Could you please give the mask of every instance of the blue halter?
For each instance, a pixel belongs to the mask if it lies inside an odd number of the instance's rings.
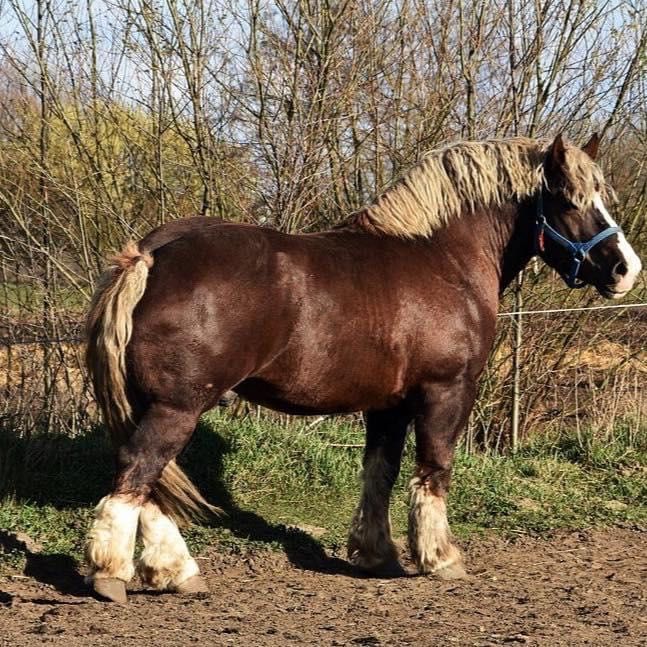
[[[582,242],[572,241],[563,236],[547,222],[543,209],[543,191],[540,189],[537,201],[537,212],[535,232],[536,253],[541,256],[544,251],[544,237],[546,233],[550,239],[564,248],[569,252],[571,261],[569,272],[563,279],[570,288],[580,288],[585,287],[585,283],[577,279],[580,267],[591,249],[610,236],[620,232],[621,228],[617,226],[611,226],[603,230],[587,241]]]

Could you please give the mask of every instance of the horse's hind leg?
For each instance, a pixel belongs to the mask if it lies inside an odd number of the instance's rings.
[[[175,521],[163,512],[152,499],[144,504],[140,517],[140,531],[144,546],[139,562],[139,573],[144,583],[158,590],[167,590],[190,594],[206,593],[208,590],[205,583],[199,576],[199,569],[196,561],[192,558]]]
[[[92,582],[95,590],[101,596],[120,603],[126,603],[125,582],[129,581],[134,575],[133,555],[135,547],[138,520],[141,507],[141,498],[130,494],[113,492],[102,499],[95,510],[95,516],[89,532],[86,547],[86,555],[91,567],[91,574],[87,579]]]
[[[170,520],[160,521],[158,517],[148,523],[152,509],[147,504],[153,487],[165,466],[176,457],[188,441],[197,423],[198,413],[183,411],[163,404],[153,404],[144,415],[128,441],[119,449],[116,480],[113,492],[102,500],[96,510],[94,522],[90,528],[86,550],[92,573],[93,586],[100,595],[119,602],[126,602],[125,584],[134,574],[133,558],[138,522],[142,513],[144,526],[152,529],[146,531],[149,538],[174,530],[168,535],[175,549],[172,574],[165,577],[164,583],[180,589],[181,579],[191,570],[191,575],[197,575],[197,566],[190,557],[175,525]],[[152,573],[160,563],[168,543],[162,543],[158,552],[149,548],[148,555],[155,555],[147,566],[146,572]],[[160,531],[161,524],[165,524],[165,530]],[[180,541],[185,550],[178,548]]]
[[[411,553],[421,573],[434,573],[446,579],[464,577],[465,573],[460,552],[453,542],[447,519],[446,500],[449,487],[455,446],[456,442],[466,423],[474,401],[475,386],[472,380],[461,379],[450,385],[433,384],[424,388],[415,421],[416,445],[416,470],[410,485],[411,496],[409,515],[409,545]]]
[[[398,475],[407,427],[411,417],[399,409],[377,412],[369,412],[365,415],[367,436],[363,462],[361,498],[352,521],[347,546],[349,560],[362,569],[375,572],[387,571],[397,566],[397,550],[392,540],[389,515],[389,506],[391,490]]]

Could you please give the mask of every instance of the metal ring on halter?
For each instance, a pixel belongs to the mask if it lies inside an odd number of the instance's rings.
[[[572,288],[583,288],[586,284],[582,281],[577,279],[581,265],[592,248],[610,236],[620,232],[621,228],[617,226],[611,226],[603,230],[587,241],[572,241],[562,235],[548,223],[543,211],[543,191],[540,189],[537,201],[537,213],[535,227],[535,245],[536,253],[541,256],[545,250],[545,234],[552,240],[567,250],[570,254],[571,265],[569,271],[564,278],[567,285]]]

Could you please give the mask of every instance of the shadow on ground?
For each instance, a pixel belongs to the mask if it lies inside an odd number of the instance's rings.
[[[253,511],[242,509],[236,503],[224,478],[223,458],[233,450],[226,438],[203,425],[199,425],[189,445],[181,457],[180,463],[208,500],[222,508],[224,514],[213,521],[213,525],[228,529],[235,537],[270,544],[279,544],[293,565],[299,568],[325,573],[361,576],[349,563],[343,560],[327,555],[320,542],[307,533],[297,528],[289,528],[282,524],[271,523]],[[205,460],[207,456],[214,459]]]
[[[16,501],[50,505],[58,509],[71,509],[94,506],[110,488],[113,475],[112,449],[103,431],[99,429],[74,437],[59,435],[19,438],[0,428],[0,500],[9,495]],[[364,577],[346,561],[327,555],[321,543],[304,531],[269,522],[253,511],[242,509],[236,504],[224,478],[224,458],[231,450],[230,442],[205,425],[200,424],[179,462],[209,501],[222,508],[225,513],[212,521],[211,526],[226,528],[237,538],[281,546],[292,564],[299,568],[324,573]],[[62,554],[40,554],[24,548],[27,563],[25,574],[53,586],[62,593],[74,595],[87,593],[76,562],[71,556]]]
[[[21,532],[10,532],[0,528],[0,550],[9,553],[17,553],[23,555],[25,559],[24,574],[35,579],[40,582],[51,585],[59,592],[67,595],[80,596],[87,596],[87,588],[80,573],[76,560],[69,555],[63,554],[41,553],[41,547]]]

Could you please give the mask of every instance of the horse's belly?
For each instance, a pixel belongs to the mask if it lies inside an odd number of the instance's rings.
[[[403,394],[399,384],[388,376],[381,380],[374,374],[358,380],[340,372],[335,378],[327,379],[319,375],[313,375],[311,379],[289,379],[289,373],[282,379],[249,378],[238,385],[234,389],[240,396],[249,401],[278,411],[295,415],[315,415],[348,413],[370,409],[380,409],[394,406],[402,399]]]
[[[249,402],[269,408],[279,412],[294,415],[321,415],[349,413],[359,410],[359,408],[346,406],[342,403],[324,403],[312,401],[299,401],[294,398],[286,398],[259,387],[257,384],[249,385],[247,381],[235,388],[235,392],[241,397]]]

